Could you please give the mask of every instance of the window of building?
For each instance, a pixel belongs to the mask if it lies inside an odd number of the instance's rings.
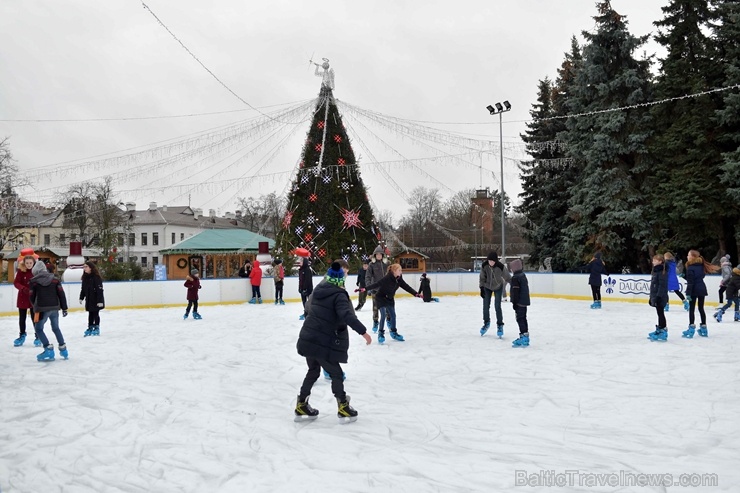
[[[171,235],[171,244],[174,244],[176,241],[176,233],[172,232]]]
[[[65,244],[66,246],[66,236],[64,233],[60,233],[59,238],[60,245],[64,246]]]
[[[44,244],[45,246],[49,246],[51,244],[50,235],[51,234],[44,234]]]
[[[152,245],[158,245],[159,243],[159,237],[157,232],[154,232],[152,235]]]
[[[117,246],[122,247],[124,246],[124,234],[122,233],[118,233],[117,236]]]
[[[399,259],[399,261],[400,266],[401,264],[402,269],[417,270],[419,269],[419,262],[417,258],[403,258]]]
[[[159,264],[159,260],[157,256],[153,256],[155,257],[152,257],[152,265],[157,265]]]
[[[129,246],[135,246],[136,243],[135,238],[135,233],[130,233],[129,236]]]
[[[180,241],[183,241],[185,236],[184,233],[180,233]]]
[[[36,243],[36,238],[37,238],[35,234],[31,234],[30,237],[30,241],[32,245],[35,245]]]
[[[142,246],[146,246],[148,244],[147,233],[141,233],[141,244]]]
[[[148,266],[147,265],[147,257],[143,256],[141,258],[141,265],[144,267]]]
[[[77,235],[74,233],[73,232],[70,236],[70,241],[75,242],[73,241],[77,241]]]

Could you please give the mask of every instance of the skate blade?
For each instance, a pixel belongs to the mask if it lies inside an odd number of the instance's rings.
[[[294,422],[308,422],[316,420],[318,417],[318,415],[314,416],[303,415],[299,416],[294,416]]]
[[[357,416],[352,416],[354,417],[339,417],[339,423],[342,424],[348,424],[357,421]]]

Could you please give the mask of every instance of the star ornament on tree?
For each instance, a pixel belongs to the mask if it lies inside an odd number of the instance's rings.
[[[340,209],[343,220],[343,228],[358,227],[362,227],[362,223],[360,219],[360,210],[355,211],[342,208]]]

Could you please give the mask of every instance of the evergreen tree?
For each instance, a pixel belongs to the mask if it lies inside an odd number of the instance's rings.
[[[711,193],[718,187],[721,159],[715,114],[721,102],[722,95],[712,94],[693,98],[678,99],[655,105],[652,110],[655,133],[651,143],[651,151],[656,159],[654,170],[658,183],[650,197],[656,208],[659,226],[655,231],[654,244],[662,244],[671,249],[684,251],[716,244],[710,240],[722,236],[721,218],[726,197],[719,193]],[[666,48],[667,54],[662,61],[655,88],[655,99],[662,100],[704,91],[720,85],[721,67],[716,63],[709,37],[704,34],[712,15],[707,0],[673,0],[662,10],[665,18],[654,23],[660,30],[654,39]]]
[[[551,267],[555,272],[568,270],[574,263],[562,251],[563,229],[569,224],[568,209],[569,187],[578,176],[558,140],[558,135],[565,130],[565,121],[562,117],[567,114],[566,102],[578,66],[581,60],[581,50],[576,38],[572,36],[570,49],[558,71],[558,80],[553,84],[548,78],[539,82],[538,99],[530,112],[533,120],[529,123],[527,132],[521,136],[527,147],[527,153],[534,159],[520,164],[523,191],[520,195],[522,202],[516,210],[526,216],[525,238],[532,244],[531,261],[541,264],[549,256],[552,260]]]
[[[724,250],[734,258],[738,258],[738,250],[740,215],[740,92],[737,88],[723,93],[723,106],[717,110],[717,120],[722,134],[720,138],[722,153],[722,161],[719,175],[721,186],[726,192],[720,200],[723,202],[723,237],[726,242]],[[740,3],[736,1],[715,0],[717,21],[713,28],[714,38],[717,48],[719,66],[723,68],[723,80],[720,86],[729,87],[740,85],[740,47],[738,43],[740,36]]]
[[[382,238],[375,220],[353,151],[330,87],[323,82],[313,118],[302,152],[299,168],[287,198],[287,210],[277,240],[275,256],[282,256],[299,247],[309,250],[315,265],[322,263],[328,265],[334,259],[342,257],[359,267],[361,258],[369,257]]]
[[[585,39],[582,64],[577,73],[567,105],[571,113],[585,115],[566,119],[566,131],[561,134],[567,145],[567,152],[580,174],[579,179],[570,187],[569,216],[573,222],[565,228],[564,245],[571,257],[585,259],[596,250],[603,251],[607,262],[621,266],[634,266],[638,257],[649,241],[654,214],[643,195],[644,189],[653,184],[646,144],[649,134],[649,113],[641,108],[619,111],[607,111],[614,108],[648,102],[650,95],[650,60],[635,60],[633,53],[646,42],[647,36],[638,38],[628,32],[626,19],[613,10],[607,0],[597,4],[596,28],[594,33],[582,32]]]

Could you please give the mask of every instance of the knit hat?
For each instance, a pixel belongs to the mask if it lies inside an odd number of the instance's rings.
[[[427,274],[426,273],[422,273],[421,276],[422,278],[426,278],[427,276]]]
[[[198,269],[194,268],[192,270],[191,268],[190,274],[193,276],[198,275],[199,273]]]
[[[487,260],[491,260],[495,262],[497,262],[499,259],[497,252],[493,252],[493,251],[489,253],[487,257]]]
[[[379,245],[374,249],[373,254],[373,255],[378,254],[378,253],[383,254],[385,253],[383,247],[380,245]]]
[[[594,258],[600,260],[602,256],[601,252],[597,252],[594,254]]]
[[[39,274],[43,272],[47,272],[47,268],[45,263],[41,260],[37,260],[32,269],[32,273],[34,276]]]
[[[342,287],[345,285],[344,272],[340,263],[335,261],[331,265],[326,274],[325,278],[329,283]]]
[[[517,259],[512,260],[509,264],[509,269],[514,273],[521,271],[523,268],[522,260],[517,258]]]
[[[278,265],[282,263],[282,260],[278,258],[274,260],[275,265]]]
[[[730,259],[730,255],[728,254],[727,254],[720,259],[720,263],[723,264],[729,264],[731,265]]]

